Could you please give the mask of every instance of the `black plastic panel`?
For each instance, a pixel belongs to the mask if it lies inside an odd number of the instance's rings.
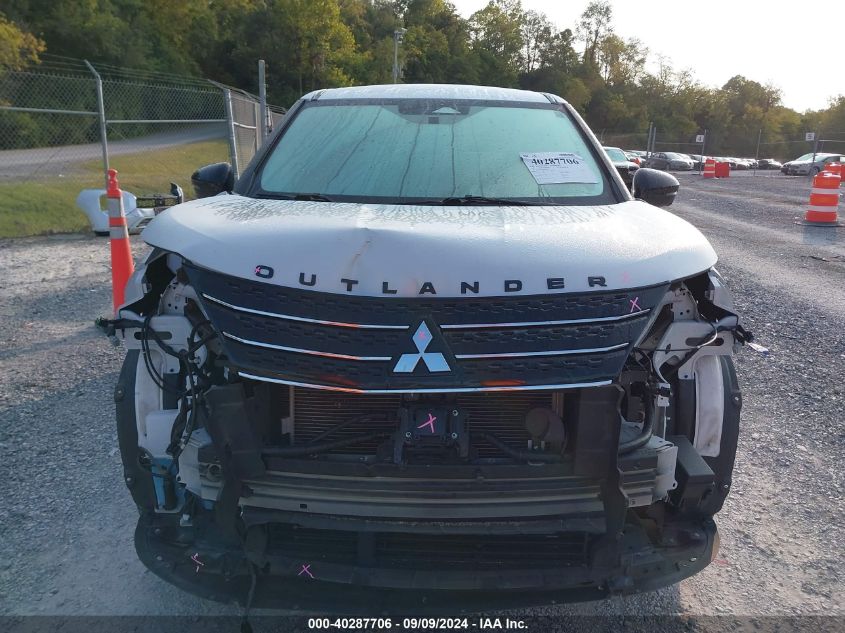
[[[667,286],[652,287],[623,291],[507,297],[413,298],[367,297],[296,289],[221,274],[187,264],[186,271],[217,331],[246,341],[222,338],[229,364],[242,372],[261,377],[300,384],[362,390],[442,390],[589,384],[612,380],[619,374],[632,345],[642,332],[653,308],[663,296]],[[420,361],[412,373],[394,372],[399,356],[416,353],[413,337],[421,322],[427,323],[433,337],[425,351],[443,354],[450,371],[432,372]],[[406,329],[381,329],[342,327],[255,314],[248,310],[330,322],[402,327]],[[460,358],[465,355],[514,355],[513,357]],[[296,350],[355,357],[345,358],[311,354]],[[589,323],[543,324],[549,322],[585,320]],[[254,343],[294,349],[270,349]],[[539,325],[512,327],[514,323]],[[470,326],[461,329],[442,326]],[[617,347],[608,351],[589,351]],[[238,308],[225,307],[220,301]],[[364,357],[383,360],[360,360]],[[476,327],[493,324],[497,327]]]

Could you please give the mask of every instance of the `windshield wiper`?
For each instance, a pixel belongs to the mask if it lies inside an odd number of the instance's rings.
[[[482,196],[468,195],[459,197],[449,197],[439,200],[439,204],[446,206],[476,205],[517,206],[528,206],[542,204],[538,203],[502,198],[488,197]]]
[[[331,198],[319,193],[295,193],[297,194],[292,194],[277,196],[273,196],[280,199],[285,199],[301,201],[314,201],[331,202],[335,201]]]

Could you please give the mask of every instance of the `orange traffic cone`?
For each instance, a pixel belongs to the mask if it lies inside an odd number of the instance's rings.
[[[837,211],[839,200],[840,175],[825,171],[816,175],[813,179],[809,203],[804,219],[806,223],[824,226],[839,226],[837,219]]]
[[[118,307],[124,303],[125,287],[129,278],[134,271],[134,263],[132,257],[121,190],[119,189],[116,170],[109,168],[106,194],[109,217],[113,296],[113,307],[116,315]]]
[[[715,159],[711,158],[707,158],[704,163],[703,178],[716,178],[716,164]]]

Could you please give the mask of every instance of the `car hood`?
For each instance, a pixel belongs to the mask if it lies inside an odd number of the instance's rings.
[[[256,199],[226,194],[178,205],[158,215],[142,234],[148,244],[179,254],[196,265],[243,278],[256,279],[256,275],[268,283],[323,292],[377,296],[461,296],[462,282],[478,285],[478,296],[543,294],[643,287],[690,276],[710,268],[717,260],[712,247],[697,229],[675,215],[637,200],[602,206],[447,206],[391,205]]]

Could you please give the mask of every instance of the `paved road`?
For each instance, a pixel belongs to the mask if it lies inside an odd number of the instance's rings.
[[[0,181],[18,179],[30,179],[61,174],[66,175],[68,170],[72,170],[75,163],[102,159],[102,146],[98,143],[90,144],[0,151]],[[153,151],[194,142],[226,138],[226,123],[193,125],[172,124],[169,130],[151,135],[124,140],[113,140],[120,129],[110,131],[109,156],[116,156],[144,151]]]
[[[698,225],[714,244],[748,326],[772,352],[766,357],[743,349],[737,366],[745,392],[743,422],[733,492],[719,518],[723,545],[717,560],[701,574],[679,585],[647,594],[596,603],[528,610],[522,615],[611,615],[620,627],[626,617],[647,614],[707,615],[845,614],[845,573],[840,559],[845,548],[845,414],[845,316],[845,229],[808,229],[794,224],[808,192],[804,179],[740,178],[715,182],[682,175],[682,192],[672,211]],[[122,481],[113,420],[112,391],[123,354],[94,331],[91,320],[109,310],[107,242],[81,236],[73,239],[34,239],[0,242],[0,457],[0,614],[236,614],[232,607],[202,601],[170,587],[145,570],[135,557],[131,537],[136,515]]]

